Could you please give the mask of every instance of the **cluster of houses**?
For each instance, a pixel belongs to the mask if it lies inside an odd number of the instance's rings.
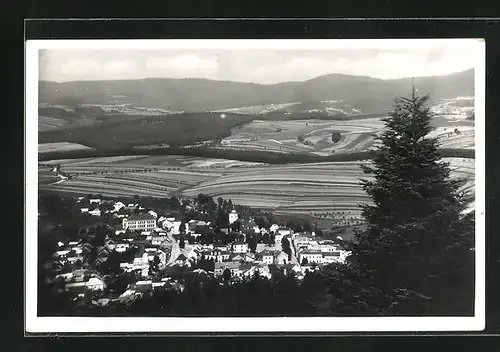
[[[112,251],[123,253],[134,247],[134,255],[126,261],[120,263],[120,269],[125,272],[138,274],[138,281],[130,285],[122,296],[130,296],[148,289],[159,287],[168,287],[182,291],[182,284],[163,274],[165,268],[178,266],[193,272],[198,271],[222,279],[229,271],[231,280],[253,277],[257,272],[260,276],[271,278],[276,269],[284,273],[294,272],[300,280],[308,271],[318,269],[321,265],[344,262],[351,253],[338,247],[335,242],[318,240],[314,234],[297,234],[290,229],[273,224],[270,228],[259,228],[252,220],[247,224],[244,230],[261,234],[270,233],[274,235],[275,245],[259,243],[253,254],[248,243],[238,240],[226,245],[204,244],[187,244],[181,249],[178,241],[172,235],[183,233],[194,237],[202,236],[195,232],[198,226],[210,226],[210,222],[193,219],[186,222],[180,221],[173,217],[160,216],[153,210],[147,211],[137,204],[125,204],[121,202],[114,202],[107,207],[108,211],[121,218],[121,229],[115,231],[115,238],[105,238],[104,246],[100,247],[96,261],[104,262]],[[86,291],[103,291],[106,287],[105,281],[98,272],[82,268],[77,264],[72,272],[61,272],[55,277],[64,281],[64,289],[81,295]],[[61,265],[83,263],[85,255],[92,249],[90,244],[79,241],[60,243],[59,248],[53,255],[53,259]],[[285,253],[281,247],[283,238],[289,239],[291,254]],[[228,214],[230,225],[239,219],[238,213],[234,210]],[[126,215],[119,211],[123,209],[138,209],[144,212]],[[98,205],[104,202],[100,199],[90,199],[85,204]],[[160,274],[154,281],[151,269],[152,263]],[[97,210],[81,208],[81,213],[86,212],[97,216]]]

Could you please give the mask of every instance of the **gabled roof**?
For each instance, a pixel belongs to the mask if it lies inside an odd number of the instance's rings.
[[[177,262],[177,260],[181,260],[183,261],[187,260],[187,258],[184,254],[180,254],[176,259]]]
[[[146,213],[143,213],[139,214],[134,214],[130,216],[127,220],[129,221],[146,220],[155,220],[155,218],[150,214]]]
[[[307,250],[301,253],[299,254],[323,254],[323,252],[315,250]]]
[[[265,250],[258,253],[258,254],[262,256],[274,256],[275,254],[275,253],[269,250]]]

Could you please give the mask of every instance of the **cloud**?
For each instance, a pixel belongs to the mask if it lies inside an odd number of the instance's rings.
[[[101,66],[98,60],[92,59],[87,59],[83,58],[81,59],[72,59],[62,63],[60,70],[60,74],[64,80],[64,78],[70,79],[69,78],[77,80],[82,79],[86,79],[86,77],[93,77],[100,72]]]
[[[151,77],[171,77],[176,78],[189,77],[212,78],[216,75],[219,68],[216,58],[209,59],[201,58],[193,54],[183,55],[169,58],[161,57],[153,57],[146,60],[145,66],[146,70]]]
[[[475,66],[475,52],[466,46],[432,44],[424,47],[412,48],[369,49],[299,50],[233,50],[229,49],[219,50],[128,50],[111,49],[93,50],[43,50],[40,57],[40,78],[54,81],[117,79],[129,79],[155,77],[178,78],[201,78],[270,84],[286,81],[301,81],[328,74],[335,73],[369,76],[383,79],[447,74],[468,69]]]
[[[108,77],[114,77],[114,79],[118,79],[129,74],[134,71],[137,67],[137,63],[132,60],[123,60],[119,61],[112,61],[105,64],[101,69],[103,74]]]

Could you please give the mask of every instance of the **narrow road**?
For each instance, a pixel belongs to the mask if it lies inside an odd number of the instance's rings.
[[[166,265],[169,266],[173,265],[178,256],[182,253],[181,252],[179,245],[175,239],[173,238],[172,234],[168,234],[169,240],[171,244],[170,258],[168,260]]]

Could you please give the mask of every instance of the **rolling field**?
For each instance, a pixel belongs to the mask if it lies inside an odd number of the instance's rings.
[[[39,144],[38,147],[38,151],[39,153],[43,153],[59,151],[69,151],[73,150],[92,149],[94,149],[80,144],[75,143],[62,142],[58,143],[47,143]]]
[[[244,125],[233,128],[230,136],[223,139],[220,148],[235,150],[256,150],[286,153],[307,153],[325,156],[343,153],[354,153],[373,149],[377,144],[376,138],[384,129],[384,123],[381,117],[344,121],[311,120],[273,121],[256,120]],[[432,132],[431,136],[440,138],[442,148],[463,148],[474,149],[474,125],[472,121],[458,120],[449,119],[444,116],[439,116],[432,120],[436,130]],[[331,138],[333,131],[339,132],[341,136],[340,141],[334,143]],[[458,134],[453,131],[458,130]]]
[[[53,184],[40,184],[40,188],[59,192],[78,194],[102,194],[106,196],[129,196],[136,195],[160,197],[178,196],[193,197],[201,193],[216,197],[231,198],[234,203],[264,209],[272,210],[278,213],[334,217],[343,212],[345,216],[356,219],[361,215],[357,204],[370,201],[358,183],[360,178],[367,178],[360,169],[361,162],[328,162],[304,164],[271,165],[220,159],[210,159],[180,156],[136,156],[132,157],[94,158],[73,161],[67,160],[47,164],[60,164],[62,171],[72,176],[70,180]],[[468,181],[464,187],[474,192],[474,159],[445,158],[451,165],[454,177],[465,177]],[[41,175],[51,169],[42,167]]]

